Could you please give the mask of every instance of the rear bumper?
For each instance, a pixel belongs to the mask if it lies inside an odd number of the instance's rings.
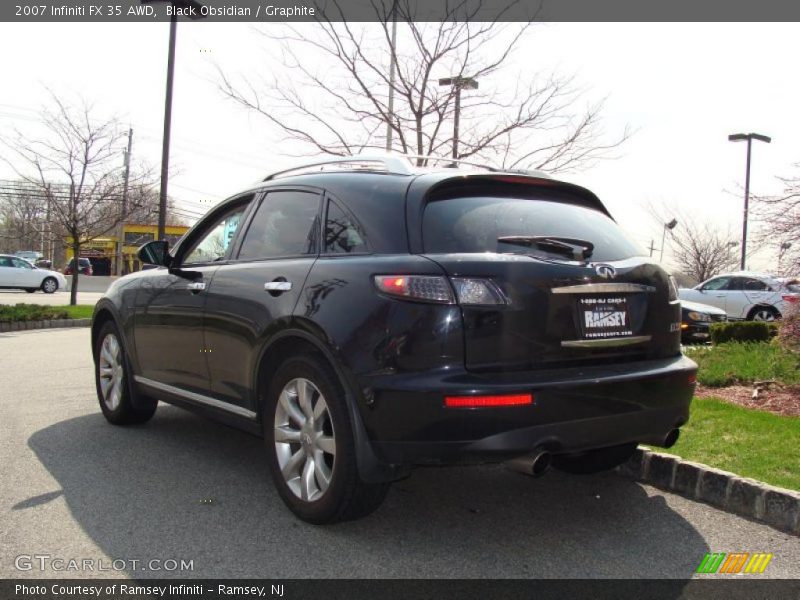
[[[464,371],[417,374],[406,377],[396,375],[362,379],[362,383],[371,389],[374,401],[362,411],[367,434],[379,459],[393,464],[440,463],[500,460],[542,447],[554,454],[575,452],[633,442],[646,442],[657,446],[670,431],[686,422],[695,385],[689,378],[696,373],[697,365],[685,356],[617,365],[562,369],[542,373],[478,375]],[[532,405],[492,408],[444,408],[445,395],[513,394],[530,392],[535,399]]]

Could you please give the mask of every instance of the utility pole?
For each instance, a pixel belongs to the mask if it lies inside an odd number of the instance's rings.
[[[653,254],[656,249],[654,246],[654,239],[651,239],[651,243],[648,249],[649,249],[649,255],[652,259],[653,255]]]
[[[397,2],[394,0],[392,8],[392,23],[390,67],[389,84],[388,109],[386,143],[386,151],[391,152],[392,148],[393,132],[392,121],[394,114],[394,95],[396,64],[396,47],[397,25]]]
[[[124,164],[125,168],[124,179],[124,184],[121,202],[119,221],[117,229],[117,235],[115,263],[115,274],[120,277],[123,274],[124,258],[123,252],[124,242],[124,226],[127,215],[127,199],[129,183],[130,169],[130,161],[132,145],[133,129],[129,127],[127,150],[124,150]]]

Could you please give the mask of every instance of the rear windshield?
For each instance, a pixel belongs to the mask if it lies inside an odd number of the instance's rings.
[[[519,252],[549,255],[546,249],[522,246],[498,241],[501,236],[551,236],[586,240],[595,245],[591,260],[600,261],[620,260],[644,254],[614,221],[599,211],[574,204],[545,199],[524,199],[497,197],[464,197],[431,201],[425,208],[423,219],[423,242],[425,251],[431,253],[452,253]]]

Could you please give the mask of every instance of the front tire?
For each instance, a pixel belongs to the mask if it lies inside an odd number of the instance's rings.
[[[58,283],[54,277],[48,277],[43,280],[41,287],[42,291],[48,294],[54,293],[58,288]]]
[[[111,423],[117,425],[126,425],[144,423],[152,418],[157,408],[157,401],[137,395],[137,407],[133,403],[134,394],[137,394],[132,379],[132,375],[118,329],[113,321],[107,321],[102,327],[96,340],[95,357],[95,372],[97,396],[103,416]]]
[[[388,491],[389,483],[367,484],[361,480],[358,473],[353,432],[344,391],[336,375],[328,364],[312,356],[299,356],[283,362],[273,377],[266,396],[262,422],[270,470],[279,495],[290,510],[302,520],[315,524],[325,524],[361,518],[373,512],[383,501]]]
[[[592,474],[609,470],[627,461],[634,453],[637,447],[636,442],[622,445],[592,450],[578,454],[562,455],[553,456],[552,464],[555,469],[572,474]]]

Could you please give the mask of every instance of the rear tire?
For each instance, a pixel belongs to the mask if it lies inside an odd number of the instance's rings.
[[[632,443],[589,451],[579,454],[557,455],[552,457],[552,466],[560,471],[572,474],[592,474],[609,470],[627,461],[634,453],[638,444]]]
[[[101,328],[96,340],[95,357],[95,374],[97,395],[101,410],[108,422],[117,425],[127,425],[144,423],[152,418],[157,408],[157,400],[139,395],[132,380],[132,374],[118,329],[113,321],[107,321]],[[136,406],[132,403],[135,397]]]
[[[48,294],[54,293],[58,288],[58,283],[56,279],[52,277],[48,277],[43,280],[41,287],[42,291]]]
[[[780,315],[778,311],[772,307],[764,306],[757,306],[753,308],[748,316],[748,320],[753,321],[765,321],[770,322],[780,318]]]
[[[262,423],[270,470],[279,495],[290,510],[302,520],[315,524],[327,524],[364,517],[379,507],[387,495],[389,483],[367,484],[360,479],[357,466],[354,437],[345,393],[333,369],[324,361],[308,354],[287,359],[278,369],[269,385],[262,414]]]

